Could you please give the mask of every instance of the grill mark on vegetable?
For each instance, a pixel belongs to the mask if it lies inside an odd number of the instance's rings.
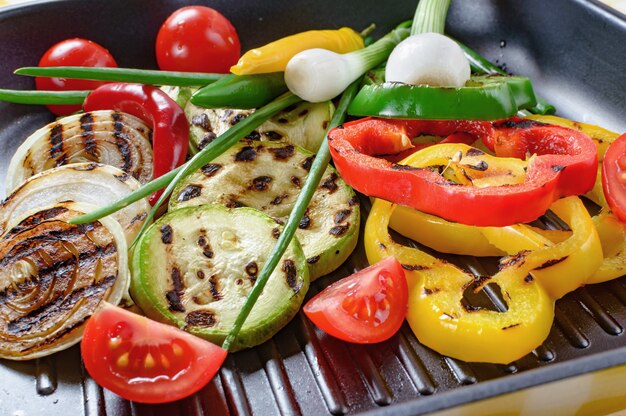
[[[283,124],[288,123],[288,119],[284,118],[280,117],[282,118],[280,118],[276,121],[279,121],[277,122]]]
[[[55,316],[61,317],[70,311],[81,299],[102,295],[112,286],[116,279],[115,275],[109,275],[89,286],[79,288],[73,291],[67,296],[57,296],[52,303],[48,303],[33,311],[12,321],[7,324],[7,332],[13,335],[18,335],[28,333],[42,321],[49,319],[53,320]],[[62,330],[58,335],[59,337],[71,330],[71,327]],[[37,347],[41,347],[40,343]]]
[[[209,277],[208,283],[209,281],[209,289],[211,293],[212,297],[215,301],[218,301],[222,299],[222,296],[220,292],[218,276],[217,274],[214,274]]]
[[[191,199],[196,198],[200,196],[202,191],[202,186],[196,185],[188,185],[180,192],[177,198],[177,201],[181,202],[185,202]]]
[[[206,131],[212,131],[212,127],[210,123],[210,120],[207,114],[203,112],[203,113],[195,115],[192,117],[191,124],[195,126],[199,127]]]
[[[552,170],[557,173],[562,171],[565,170],[566,166],[558,165],[555,165],[551,166]]]
[[[274,228],[273,230],[272,228],[272,236],[274,239],[278,239],[280,235],[280,230],[278,228]]]
[[[168,223],[160,228],[161,236],[161,241],[165,244],[171,244],[173,239],[173,230],[172,228]]]
[[[502,270],[505,268],[515,266],[519,264],[520,266],[524,264],[526,256],[530,252],[527,250],[523,250],[515,255],[502,259],[499,264],[499,269]]]
[[[257,154],[256,150],[251,146],[244,146],[235,156],[234,160],[236,161],[234,162],[251,162],[255,160],[256,160]]]
[[[320,255],[316,255],[316,256],[311,257],[306,260],[308,264],[313,264],[317,263],[320,259]]]
[[[334,171],[328,178],[324,180],[320,186],[322,188],[327,189],[330,194],[334,193],[338,188],[338,186],[336,182],[338,178],[338,176]]]
[[[214,132],[210,131],[205,134],[198,145],[198,148],[201,150],[216,139],[218,137],[217,136]]]
[[[359,201],[358,196],[354,195],[348,202],[348,205],[352,207],[359,204]]]
[[[438,288],[427,288],[425,287],[423,291],[424,294],[427,295],[432,295],[440,292],[442,290]]]
[[[127,183],[126,182],[130,177],[130,175],[126,173],[122,174],[117,174],[113,176],[119,181],[123,183]]]
[[[123,160],[123,164],[122,169],[126,172],[130,172],[132,165],[132,160],[128,136],[124,132],[124,123],[123,125],[124,118],[121,114],[117,113],[112,113],[112,118],[114,121],[114,130],[113,134],[115,139],[115,143],[121,155]]]
[[[305,171],[309,172],[310,170],[315,157],[315,155],[313,155],[308,157],[302,162],[301,166]]]
[[[286,193],[275,197],[271,202],[272,205],[280,205],[284,199],[285,199],[289,196]]]
[[[87,112],[82,115],[79,120],[80,121],[81,135],[83,139],[83,143],[84,151],[89,155],[93,157],[97,157],[97,147],[96,143],[94,139],[93,126],[93,122],[94,122],[92,113]]]
[[[245,138],[251,140],[255,141],[259,141],[261,137],[259,132],[255,130],[252,131],[252,132],[245,136]]]
[[[274,159],[277,160],[285,160],[290,158],[294,155],[295,151],[295,149],[293,145],[287,145],[287,146],[276,148],[268,148],[269,152],[272,153]]]
[[[252,261],[245,266],[245,270],[251,282],[253,283],[256,281],[258,274],[258,266],[256,262]]]
[[[144,213],[138,214],[130,221],[130,223],[131,225],[139,221],[143,221],[147,216],[147,212],[142,212]]]
[[[268,132],[264,132],[264,134],[268,139],[270,141],[278,141],[282,140],[283,136],[280,134],[274,131],[266,131]]]
[[[247,188],[249,189],[253,189],[257,191],[266,191],[271,183],[273,179],[269,176],[260,176],[252,180],[252,184]]]
[[[470,157],[473,156],[478,156],[486,154],[481,150],[476,148],[471,148],[466,152],[466,156]]]
[[[175,312],[185,312],[185,308],[183,304],[181,299],[183,294],[184,288],[183,282],[181,278],[179,268],[173,267],[171,271],[171,280],[172,278],[173,289],[165,293],[166,299],[169,305],[169,310]]]
[[[533,276],[529,274],[530,275],[528,275],[524,278],[524,282],[526,283],[530,283],[534,281],[534,280]]]
[[[49,140],[50,146],[49,153],[51,158],[56,160],[56,166],[60,166],[66,163],[65,157],[63,154],[63,124],[55,124],[50,130]]]
[[[282,270],[286,275],[286,279],[288,286],[296,293],[300,292],[299,291],[302,284],[298,285],[297,278],[297,272],[295,264],[292,260],[286,259],[283,264]]]
[[[503,327],[502,326],[502,330],[506,330],[516,327],[520,325],[520,323],[515,323],[517,324],[513,324]]]
[[[47,345],[51,345],[59,339],[70,333],[75,329],[83,325],[90,317],[84,317],[84,318],[54,334],[53,336],[47,337],[38,344],[28,348],[21,349],[20,352],[23,354],[27,353],[31,351],[40,351],[46,349]]]
[[[514,129],[526,129],[530,128],[534,126],[543,126],[547,124],[538,121],[527,119],[522,119],[520,120],[509,120],[501,122],[497,122],[493,123],[494,127],[502,127]]]
[[[347,225],[340,225],[332,227],[329,231],[329,234],[335,237],[340,237],[344,235],[348,230],[349,228],[349,224]]]
[[[201,169],[201,170],[206,177],[211,177],[215,176],[222,167],[222,165],[213,163],[211,163],[204,165]]]
[[[392,170],[403,171],[417,171],[422,169],[420,168],[414,167],[407,165],[397,164],[393,164],[391,167]]]
[[[483,161],[481,161],[476,164],[477,165],[464,165],[467,167],[473,170],[481,171],[485,171],[488,169],[488,165],[487,162]]]
[[[247,117],[247,115],[242,113],[238,113],[234,117],[233,116],[229,122],[230,125],[233,126],[235,125]]]
[[[39,224],[44,221],[54,218],[68,211],[68,209],[64,207],[54,207],[37,212],[30,216],[11,229],[8,234],[16,234],[28,228],[32,228],[34,226]]]
[[[402,264],[401,263],[402,268],[409,271],[415,271],[428,270],[429,268],[425,266],[420,265]],[[382,248],[387,248],[385,247],[384,247]]]
[[[538,267],[537,267],[533,270],[539,270],[547,268],[562,262],[566,260],[569,257],[567,256],[557,259],[552,259],[547,261]]]
[[[229,195],[227,200],[225,201],[224,205],[228,208],[236,208],[245,207],[245,204],[237,200],[237,198],[233,195]]]
[[[308,208],[307,208],[304,213],[299,223],[298,228],[301,229],[306,229],[310,227],[311,223],[311,219],[309,215],[310,213]]]
[[[308,109],[305,109],[301,111],[298,115],[298,117],[303,117],[307,115],[309,111]]]
[[[292,176],[290,180],[291,180],[291,182],[295,187],[300,188],[301,186],[301,179],[296,176]]]
[[[196,274],[196,275],[200,280],[204,280],[206,276],[204,272],[202,270],[198,270]]]
[[[210,259],[214,257],[214,253],[211,246],[208,241],[206,237],[207,236],[201,235],[198,239],[197,243],[202,249],[203,255],[208,258]]]
[[[339,224],[345,221],[351,215],[352,211],[351,209],[345,209],[339,211],[335,213],[334,220],[335,224]]]
[[[185,316],[185,321],[188,326],[203,327],[212,327],[216,325],[217,321],[213,312],[207,311],[192,311]]]
[[[83,166],[75,166],[71,168],[72,170],[79,171],[91,171],[96,169],[97,167],[98,169],[99,164],[94,162],[95,163],[90,163],[86,164]]]

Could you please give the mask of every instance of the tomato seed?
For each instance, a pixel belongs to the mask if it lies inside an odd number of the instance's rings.
[[[150,369],[154,368],[155,365],[155,361],[151,353],[148,353],[145,358],[144,361],[144,366],[146,369]]]
[[[119,367],[124,368],[128,367],[129,363],[129,354],[128,352],[124,352],[116,361],[116,365]]]
[[[114,337],[109,339],[109,346],[111,350],[113,350],[117,348],[121,345],[122,341],[123,340],[119,337]]]
[[[172,349],[173,353],[176,357],[181,357],[183,354],[183,348],[179,345],[175,343],[175,344],[172,345]]]

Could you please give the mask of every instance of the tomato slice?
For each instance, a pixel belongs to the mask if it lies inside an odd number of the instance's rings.
[[[201,6],[188,6],[177,10],[164,22],[158,33],[156,41],[156,51],[157,61],[160,69],[167,70],[193,72],[205,72],[228,73],[231,66],[237,62],[240,56],[240,42],[236,30],[228,19],[217,11],[209,7]]]
[[[626,134],[622,134],[608,147],[602,163],[602,180],[603,190],[608,203],[612,211],[622,222],[626,222]]]
[[[321,329],[335,337],[350,342],[363,344],[381,342],[388,339],[397,332],[404,320],[408,307],[408,289],[404,271],[400,263],[394,257],[388,257],[375,264],[341,280],[329,286],[319,293],[306,304],[303,310],[310,320]]]
[[[46,51],[40,60],[39,67],[69,66],[106,67],[117,67],[116,61],[107,49],[96,43],[89,40],[78,38],[74,38],[61,41],[54,45]],[[95,81],[59,78],[36,77],[35,82],[38,90],[51,90],[55,91],[78,90],[92,90],[105,83],[101,81]],[[56,115],[67,115],[75,112],[81,109],[81,105],[47,105],[48,109]]]
[[[156,322],[107,303],[104,307],[91,317],[86,326],[81,345],[81,351],[84,364],[89,373],[98,384],[128,400],[144,403],[163,403],[178,400],[195,393],[209,382],[219,370],[227,355],[225,350],[213,344],[196,337],[175,327]]]

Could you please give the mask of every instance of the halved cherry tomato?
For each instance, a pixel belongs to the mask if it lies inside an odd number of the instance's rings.
[[[626,134],[623,134],[610,144],[607,150],[602,163],[602,180],[603,190],[608,203],[612,211],[622,222],[626,222]]]
[[[59,42],[46,51],[40,60],[39,67],[70,66],[107,67],[117,67],[117,63],[108,50],[96,43],[85,39],[77,38],[73,38]],[[75,79],[55,78],[38,77],[35,79],[37,90],[44,90],[62,91],[71,90],[92,90],[105,83],[100,81],[76,80]],[[81,105],[47,105],[48,109],[57,115],[67,115],[75,112],[81,109]]]
[[[318,327],[334,337],[353,343],[372,343],[381,342],[389,338],[398,331],[403,322],[407,312],[408,304],[408,289],[404,271],[400,263],[394,257],[388,257],[375,264],[341,280],[327,287],[308,302],[303,309],[305,313]]]
[[[177,71],[198,72],[228,73],[231,66],[237,62],[240,56],[240,42],[236,30],[228,19],[212,8],[201,6],[188,6],[177,10],[164,22],[157,35],[156,46],[157,61],[160,69]]]
[[[145,403],[163,403],[181,399],[194,393],[207,384],[219,370],[227,355],[226,350],[174,327],[153,321],[110,304],[105,304],[104,308],[99,311],[89,319],[82,339],[81,350],[84,364],[89,373],[98,384],[128,400]]]

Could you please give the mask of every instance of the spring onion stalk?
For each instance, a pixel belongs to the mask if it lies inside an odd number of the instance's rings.
[[[473,72],[491,74],[497,74],[506,75],[506,72],[502,69],[489,61],[472,49],[458,41],[456,41],[464,52],[466,57],[470,63]],[[532,114],[540,114],[544,115],[549,114],[553,114],[556,112],[556,108],[551,104],[541,97],[537,97],[537,105],[529,110]]]
[[[200,73],[136,69],[132,68],[88,67],[58,66],[60,67],[25,67],[17,69],[14,73],[19,75],[51,77],[59,77],[64,78],[137,83],[152,85],[187,86],[203,86],[214,82],[224,77],[226,74]]]
[[[444,34],[445,22],[448,10],[451,0],[421,0],[418,4],[411,29],[411,35],[414,35],[424,33],[435,33]]]
[[[177,184],[187,176],[196,171],[226,151],[242,138],[251,133],[254,129],[258,127],[270,118],[282,110],[301,101],[300,98],[290,93],[285,93],[270,103],[256,111],[245,119],[246,123],[240,122],[236,124],[200,151],[184,164],[173,179],[165,189],[162,194],[149,213],[143,225],[131,247],[138,241],[154,218],[160,206],[166,202]]]
[[[71,224],[82,224],[94,221],[112,214],[137,201],[167,186],[166,190],[150,212],[137,238],[142,235],[148,225],[154,217],[157,209],[167,198],[179,180],[208,163],[220,155],[235,143],[283,109],[300,101],[300,99],[290,94],[286,94],[278,98],[241,121],[217,138],[183,165],[150,182],[123,198],[110,205],[106,206],[70,220]]]
[[[21,104],[35,104],[39,105],[52,104],[82,104],[90,91],[47,91],[25,90],[20,90],[0,89],[0,101]]]
[[[266,284],[295,234],[303,215],[309,204],[330,160],[330,154],[326,137],[322,143],[313,163],[284,228],[268,260],[264,265],[248,297],[236,319],[233,327],[222,344],[222,348],[228,351],[230,347],[235,340],[258,298],[261,294]],[[348,106],[356,94],[359,81],[352,83],[344,92],[327,130],[338,126],[342,123],[346,115]]]
[[[397,28],[392,31],[374,43],[360,50],[345,54],[339,54],[323,49],[309,49],[295,55],[288,63],[285,72],[285,82],[292,93],[309,102],[320,102],[329,100],[341,94],[352,82],[361,77],[364,73],[385,61],[395,46],[409,35],[409,30],[404,28]]]

